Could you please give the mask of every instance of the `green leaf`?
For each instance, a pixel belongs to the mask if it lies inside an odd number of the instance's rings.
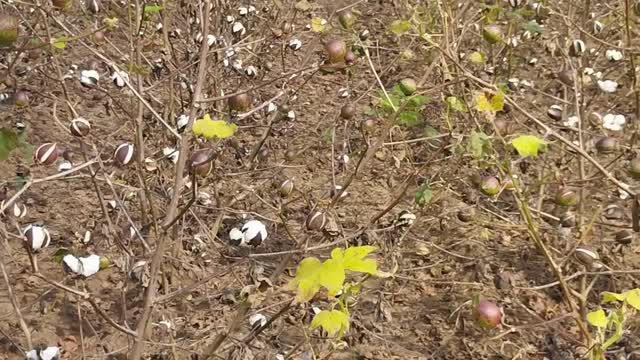
[[[21,141],[20,137],[14,130],[5,128],[0,128],[0,161],[5,160],[9,157],[10,153],[15,149],[20,146]]]
[[[163,7],[158,5],[145,5],[144,10],[144,14],[151,14],[161,12],[159,11],[163,10]]]
[[[418,112],[408,111],[407,111],[400,113],[398,116],[398,122],[403,125],[410,126],[416,126],[419,122],[419,116],[420,116]]]
[[[466,104],[457,97],[453,96],[450,96],[446,98],[446,102],[449,108],[453,109],[454,111],[461,112],[467,112],[468,110]]]
[[[500,17],[501,12],[502,14],[502,7],[499,5],[483,5],[485,11],[484,15],[488,23],[495,23]]]
[[[296,302],[305,302],[311,299],[320,289],[320,273],[322,270],[322,263],[316,258],[310,257],[302,260],[299,264],[297,269],[295,278],[289,283],[289,288],[297,290]]]
[[[319,33],[325,30],[325,20],[319,17],[313,17],[311,20],[311,28],[312,32]]]
[[[531,135],[523,135],[516,138],[511,141],[512,146],[516,149],[521,157],[531,157],[529,156],[537,157],[539,152],[545,150],[547,145],[543,140],[535,136]]]
[[[622,301],[626,300],[624,294],[615,293],[611,292],[603,292],[602,295],[601,293],[602,297],[601,303],[604,304],[612,302]]]
[[[426,137],[434,137],[440,135],[439,131],[434,128],[431,126],[427,125],[424,130],[423,132],[423,136]]]
[[[543,33],[544,29],[543,27],[538,24],[536,20],[532,20],[528,22],[524,27],[525,30],[528,31],[533,34],[539,34]]]
[[[344,268],[353,271],[365,273],[373,275],[377,274],[377,263],[375,259],[365,259],[369,254],[377,250],[377,248],[373,246],[359,246],[347,248],[341,257]],[[332,259],[334,254],[332,253]]]
[[[483,54],[479,52],[476,51],[469,54],[468,57],[469,61],[473,63],[473,64],[480,65],[484,64],[486,60]]]
[[[390,31],[397,35],[401,35],[405,33],[409,30],[410,30],[412,25],[409,21],[403,20],[396,20],[391,23],[390,27]]]
[[[198,136],[202,136],[209,139],[213,138],[217,138],[222,139],[228,138],[234,135],[237,128],[237,125],[229,123],[223,120],[212,120],[209,114],[205,114],[203,118],[196,120],[193,126],[193,130],[194,134]]]
[[[376,114],[375,110],[371,107],[369,106],[365,106],[362,108],[362,112],[366,115],[371,116],[375,116]]]
[[[634,289],[624,293],[625,297],[625,302],[637,310],[640,310],[640,289]]]
[[[52,44],[53,47],[62,50],[64,50],[66,46],[67,38],[67,37],[63,35],[55,39],[53,39],[51,40]]]
[[[605,351],[612,345],[618,342],[622,338],[623,334],[623,328],[622,324],[624,319],[624,315],[616,313],[617,312],[612,312],[610,316],[610,323],[615,324],[615,330],[613,335],[602,344],[601,349]]]
[[[483,93],[478,93],[474,98],[477,110],[491,113],[495,114],[495,113],[503,110],[504,106],[504,94],[501,90],[496,93],[488,96]]]
[[[342,261],[334,259],[327,259],[322,265],[319,276],[319,283],[328,290],[329,296],[334,296],[341,290],[344,283],[345,277],[345,269]]]
[[[591,312],[588,313],[586,317],[587,321],[593,326],[600,328],[606,328],[608,321],[607,322],[607,317],[603,309],[598,309],[598,310]]]
[[[419,95],[414,95],[409,98],[407,102],[407,106],[413,109],[420,108],[425,104],[427,103],[429,99],[425,96]]]
[[[321,327],[331,336],[337,334],[340,336],[349,328],[349,319],[348,315],[344,312],[337,310],[323,310],[314,316],[311,325],[313,329]]]
[[[472,131],[470,135],[466,150],[474,159],[479,160],[483,158],[486,154],[490,153],[491,149],[491,144],[490,137],[484,133],[480,132]]]
[[[401,92],[398,87],[396,92],[396,87],[390,92],[388,93],[389,99],[387,97],[381,90],[378,97],[378,101],[377,105],[385,111],[389,113],[395,112],[394,109],[398,109],[400,105],[400,101],[399,96],[405,96]],[[397,93],[400,92],[400,94]]]
[[[416,193],[415,197],[415,201],[417,205],[423,206],[430,203],[433,197],[433,193],[431,189],[430,188],[429,184],[425,183],[420,187]]]

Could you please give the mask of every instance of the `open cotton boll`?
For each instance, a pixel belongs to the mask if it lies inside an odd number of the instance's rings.
[[[82,70],[81,73],[80,81],[82,85],[89,87],[91,87],[96,86],[99,80],[99,73],[95,70]]]
[[[254,329],[258,329],[266,325],[267,321],[267,318],[263,315],[259,313],[257,313],[250,316],[249,321],[250,326]]]
[[[73,255],[69,254],[63,257],[63,262],[73,273],[87,277],[96,274],[100,269],[100,257],[97,255],[91,255],[87,257],[77,257]]]
[[[243,239],[245,245],[249,245],[256,246],[260,245],[267,237],[267,232],[266,227],[261,221],[257,220],[251,220],[244,224],[241,230],[244,235]]]
[[[174,163],[177,163],[179,155],[179,151],[174,148],[169,147],[165,147],[164,149],[163,147],[163,155],[168,159]]]
[[[232,228],[229,233],[229,240],[232,245],[237,246],[241,245],[244,241],[244,235],[242,231],[240,229],[236,228]]]
[[[618,61],[622,60],[623,56],[622,52],[619,51],[614,49],[610,49],[605,52],[606,59],[610,61]]]
[[[614,115],[615,114],[606,114],[603,118],[603,127],[606,129],[613,131],[621,131],[626,122],[626,118],[622,115],[618,114]]]
[[[83,266],[83,270],[82,275],[86,277],[88,277],[96,273],[100,270],[100,257],[97,255],[92,255],[83,258],[79,258],[79,259]]]
[[[612,80],[607,80],[601,81],[603,80],[598,80],[598,85],[601,90],[608,93],[612,93],[616,91],[618,86],[618,83]]]
[[[576,115],[567,117],[567,120],[563,122],[563,125],[567,127],[573,128],[577,128],[579,121],[579,119]]]
[[[129,81],[129,76],[126,72],[120,71],[116,71],[112,74],[111,79],[114,83],[116,86],[121,88],[125,86],[127,81],[128,83]]]
[[[60,352],[59,348],[55,346],[51,346],[43,349],[38,348],[28,351],[25,355],[26,360],[56,360],[60,357]]]
[[[241,230],[244,235],[243,240],[243,245],[250,246],[257,246],[261,244],[267,237],[267,233],[266,226],[261,222],[257,220],[251,220],[244,224]]]

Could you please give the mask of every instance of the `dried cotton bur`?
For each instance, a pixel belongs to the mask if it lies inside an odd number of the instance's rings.
[[[25,217],[27,213],[26,205],[17,199],[11,202],[7,199],[0,202],[0,208],[4,208],[4,211],[2,213],[3,216],[11,216],[18,219]]]

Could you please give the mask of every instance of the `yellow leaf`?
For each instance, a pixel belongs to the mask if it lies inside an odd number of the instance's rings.
[[[344,283],[345,277],[345,272],[344,267],[341,261],[333,259],[327,259],[322,265],[319,277],[319,283],[328,290],[329,296],[334,296],[341,290]]]
[[[348,315],[344,312],[337,310],[324,310],[319,313],[315,315],[312,321],[311,327],[314,329],[318,327],[322,327],[329,335],[333,335],[337,333],[341,336],[349,327],[349,319]]]
[[[596,327],[602,328],[606,327],[608,322],[607,317],[603,309],[598,309],[598,310],[591,312],[588,313],[586,317],[587,321],[592,325]]]
[[[498,92],[488,97],[483,93],[476,94],[474,98],[475,106],[478,111],[482,111],[491,113],[495,114],[495,113],[503,110],[504,106],[504,94],[502,91],[498,91]]]
[[[323,31],[324,31],[325,27],[326,20],[323,19],[319,17],[313,17],[311,20],[311,28],[312,32],[319,33]]]
[[[295,278],[289,283],[289,287],[297,290],[297,294],[296,301],[303,302],[310,300],[320,289],[320,274],[323,269],[323,264],[317,258],[311,257],[302,260],[298,266]]]
[[[512,146],[515,148],[521,157],[529,157],[531,156],[536,157],[540,151],[544,151],[546,147],[545,141],[533,135],[523,135],[516,138],[511,141]]]
[[[237,125],[227,122],[223,120],[212,120],[209,114],[205,114],[203,118],[196,120],[193,126],[193,130],[194,134],[198,136],[202,136],[209,139],[213,138],[217,138],[222,139],[228,138],[234,135],[237,128]]]
[[[377,272],[377,264],[376,260],[372,259],[366,259],[364,258],[377,249],[376,247],[372,246],[360,246],[356,247],[347,248],[344,252],[343,257],[343,264],[344,268],[353,271],[361,272],[370,274],[375,275]]]
[[[474,52],[468,55],[469,62],[470,60],[472,63],[480,65],[485,63],[485,59],[483,54],[479,52]]]
[[[623,294],[625,298],[626,303],[633,307],[637,310],[640,310],[640,289],[634,289],[629,291],[628,291]]]

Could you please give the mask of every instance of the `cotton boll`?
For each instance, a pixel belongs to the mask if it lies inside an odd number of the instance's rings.
[[[29,225],[23,229],[23,235],[28,244],[30,245],[31,249],[35,251],[46,247],[49,245],[51,238],[48,230],[42,226],[38,225]]]
[[[613,131],[621,131],[623,128],[626,122],[626,118],[622,115],[618,114],[606,114],[602,119],[604,128]]]
[[[70,271],[78,275],[86,277],[92,276],[100,270],[100,257],[97,255],[91,255],[87,257],[77,257],[71,254],[63,256],[63,262]]]
[[[259,313],[258,313],[251,315],[249,319],[249,323],[252,329],[256,329],[256,330],[266,325],[267,321],[267,318],[263,315]]]
[[[618,83],[612,80],[607,80],[601,81],[603,80],[598,80],[598,85],[601,90],[608,93],[612,93],[616,91],[618,86]]]
[[[231,244],[231,245],[236,246],[243,244],[244,240],[244,235],[242,231],[240,229],[236,228],[232,228],[229,233],[229,240]]]
[[[255,247],[261,244],[267,237],[267,232],[266,227],[263,223],[258,220],[251,220],[244,224],[241,230],[244,235],[243,239],[244,241],[244,245],[251,246]]]
[[[577,128],[578,127],[579,119],[576,115],[567,117],[567,120],[563,122],[563,125],[567,127],[573,128]]]
[[[129,81],[129,74],[123,71],[116,71],[112,74],[111,79],[116,86],[120,88],[124,87]]]
[[[80,81],[83,86],[90,87],[94,87],[98,84],[99,78],[99,73],[95,70],[83,70],[81,73]]]
[[[177,163],[179,155],[179,151],[178,151],[174,148],[170,147],[167,147],[163,148],[163,155],[168,159],[174,163],[174,164]]]
[[[622,60],[623,56],[622,52],[619,51],[614,49],[610,49],[605,52],[606,59],[613,62]]]

